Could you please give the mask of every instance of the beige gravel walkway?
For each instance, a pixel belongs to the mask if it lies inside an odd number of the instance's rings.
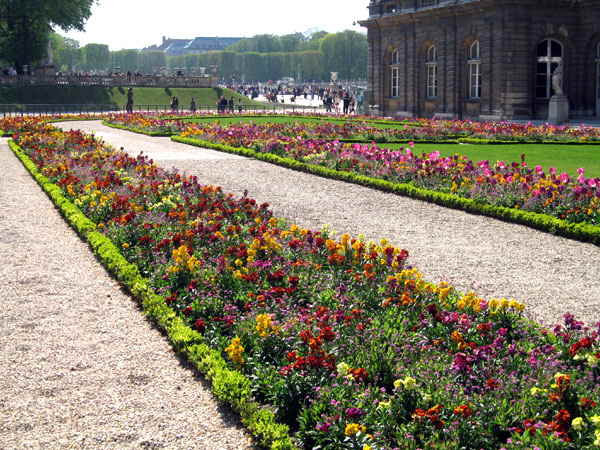
[[[259,202],[270,201],[276,216],[286,217],[300,225],[316,229],[328,223],[336,230],[377,239],[384,237],[408,250],[411,255],[410,262],[421,269],[431,281],[448,281],[462,291],[472,290],[485,297],[507,297],[519,299],[527,304],[530,315],[546,323],[556,323],[567,310],[590,323],[600,320],[600,247],[554,236],[521,226],[445,208],[358,186],[296,172],[262,162],[171,142],[168,138],[153,138],[106,127],[97,122],[72,122],[61,124],[65,128],[79,128],[102,137],[113,146],[123,147],[133,155],[143,151],[165,167],[175,166],[198,176],[202,182],[223,186],[226,191],[241,194],[245,189]]]
[[[105,272],[87,247],[65,223],[42,191],[8,149],[4,138],[0,144],[0,295],[2,304],[0,308],[0,449],[110,449],[138,448],[157,449],[251,449],[251,442],[235,417],[216,403],[206,384],[178,361],[165,338],[147,321],[136,305]]]

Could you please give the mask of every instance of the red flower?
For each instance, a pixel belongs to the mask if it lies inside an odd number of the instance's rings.
[[[331,326],[322,327],[319,337],[326,341],[332,341],[335,339],[336,335]]]
[[[201,333],[205,331],[205,321],[202,319],[197,319],[194,324],[194,328]]]
[[[353,369],[350,369],[349,372],[353,377],[356,381],[364,381],[367,379],[368,375],[367,371],[363,368],[357,368]]]
[[[463,404],[455,408],[454,409],[453,411],[455,415],[459,415],[465,418],[466,418],[470,417],[473,413],[472,409],[467,405]]]
[[[486,380],[486,387],[491,390],[492,390],[496,389],[500,387],[500,385],[499,381],[493,378],[490,378]]]

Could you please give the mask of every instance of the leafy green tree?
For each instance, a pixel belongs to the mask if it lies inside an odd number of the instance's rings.
[[[102,44],[90,43],[82,48],[83,58],[83,65],[85,70],[112,70],[110,66],[111,62],[110,53],[108,45]]]
[[[164,51],[150,50],[152,51],[143,51],[139,53],[138,59],[139,65],[138,70],[145,74],[151,74],[158,73],[162,69],[167,67],[167,57]]]
[[[55,66],[61,71],[66,72],[76,70],[78,69],[81,62],[81,51],[79,47],[79,42],[73,39],[62,36],[57,33],[51,33],[50,38],[53,51]]]
[[[305,42],[305,36],[301,33],[294,33],[292,34],[284,35],[279,37],[280,44],[282,52],[295,52],[301,49],[301,45]]]
[[[122,50],[110,52],[111,61],[111,65],[113,68],[120,67],[122,71],[127,72],[127,71],[134,72],[139,70],[139,51],[136,49],[124,49]]]
[[[46,55],[47,42],[51,33],[56,26],[66,31],[72,29],[83,30],[85,22],[91,15],[91,7],[96,0],[0,0],[0,52],[5,60],[15,65],[17,71],[21,72],[24,65],[31,65],[42,60]]]
[[[326,71],[339,73],[338,79],[355,79],[366,78],[366,73],[368,50],[367,39],[365,35],[349,30],[342,32],[328,35],[322,40],[320,49],[322,53]]]

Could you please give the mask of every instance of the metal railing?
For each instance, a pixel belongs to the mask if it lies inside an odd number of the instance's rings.
[[[67,114],[83,114],[106,113],[112,112],[117,113],[125,112],[125,106],[120,107],[112,104],[0,104],[0,115],[5,116],[40,115]],[[308,106],[284,104],[277,104],[254,105],[235,105],[233,109],[225,108],[224,114],[283,112],[300,113],[310,113],[321,112],[322,108],[312,106]],[[139,104],[134,106],[133,112],[162,113],[174,112],[169,104]],[[213,112],[219,112],[219,108],[215,105],[197,105],[196,110],[198,114]],[[176,112],[191,112],[189,108],[179,108]]]

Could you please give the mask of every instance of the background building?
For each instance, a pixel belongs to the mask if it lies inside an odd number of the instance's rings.
[[[229,46],[236,43],[242,39],[241,37],[197,37],[193,39],[173,39],[163,36],[161,45],[156,45],[143,49],[146,50],[162,50],[168,55],[198,54],[210,51],[216,51],[223,50]]]
[[[547,119],[549,98],[554,94],[551,74],[561,62],[564,68],[563,88],[570,101],[572,118],[600,116],[600,2],[596,0],[370,0],[368,19],[360,22],[368,29],[369,55],[368,67],[369,87],[369,102],[385,115],[485,119]]]

